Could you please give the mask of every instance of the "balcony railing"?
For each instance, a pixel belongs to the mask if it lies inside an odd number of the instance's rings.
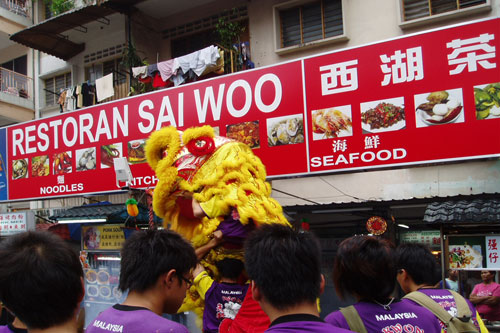
[[[0,7],[4,8],[18,15],[31,19],[31,5],[32,1],[28,0],[0,0]]]
[[[33,95],[32,92],[32,78],[26,76],[22,74],[0,67],[0,91],[3,93],[9,94],[32,100]]]

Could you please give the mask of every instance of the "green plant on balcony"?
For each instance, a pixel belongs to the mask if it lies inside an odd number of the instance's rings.
[[[52,16],[56,16],[69,10],[73,8],[74,8],[74,1],[70,0],[43,0],[45,5],[49,6]]]
[[[127,47],[124,51],[122,55],[122,60],[120,64],[123,67],[127,69],[129,73],[132,73],[132,68],[135,67],[144,66],[148,65],[145,59],[141,59],[135,46],[133,42],[130,42]],[[154,90],[151,83],[144,83],[134,78],[131,80],[130,85],[129,96],[139,95],[140,94]]]
[[[241,70],[242,63],[238,60],[242,57],[240,57],[239,47],[240,41],[240,35],[245,31],[245,27],[240,22],[236,21],[231,21],[226,18],[219,18],[218,22],[216,25],[216,32],[219,38],[219,44],[223,47],[228,50],[232,50],[232,60],[236,65],[236,71]],[[230,67],[230,62],[225,61],[225,67],[229,65]],[[227,68],[225,68],[225,72],[228,73],[232,72]]]

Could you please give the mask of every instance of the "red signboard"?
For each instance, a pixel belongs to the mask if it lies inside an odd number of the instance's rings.
[[[498,61],[500,18],[482,21],[298,60],[150,93],[9,127],[7,135],[8,157],[9,200],[15,200],[116,191],[125,184],[116,184],[112,160],[118,156],[127,157],[134,177],[134,187],[153,187],[157,180],[144,159],[144,142],[152,131],[171,124],[182,130],[191,126],[212,125],[220,135],[233,137],[250,145],[266,166],[268,175],[272,177],[412,164],[500,156],[500,107],[494,103],[500,99],[500,65]]]

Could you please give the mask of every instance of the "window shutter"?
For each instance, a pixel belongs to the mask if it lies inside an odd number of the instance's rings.
[[[303,39],[304,43],[313,41],[318,40],[323,38],[322,24],[322,20],[321,3],[316,3],[303,7],[302,11],[303,33]]]
[[[54,100],[56,95],[55,95],[51,92],[55,92],[54,89],[54,79],[52,78],[45,80],[45,105],[47,106],[55,104]]]
[[[343,34],[343,26],[342,9],[341,0],[335,1],[325,1],[324,6],[324,16],[325,34],[325,38],[331,37]]]
[[[404,6],[404,20],[406,21],[415,19],[428,16],[430,15],[429,7],[429,3],[428,0],[403,0]]]
[[[478,5],[485,4],[486,2],[486,0],[459,0],[459,3],[460,9],[471,7]]]
[[[280,12],[281,19],[282,45],[284,47],[292,46],[293,45],[297,45],[301,43],[301,36],[300,13],[300,8],[293,8]]]

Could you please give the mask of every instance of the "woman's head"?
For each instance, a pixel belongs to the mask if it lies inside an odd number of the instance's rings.
[[[334,263],[333,280],[337,294],[342,298],[345,298],[346,294],[350,294],[361,300],[376,300],[383,301],[389,297],[395,287],[396,270],[394,262],[394,246],[388,241],[377,237],[369,236],[353,236],[343,241],[339,246]]]
[[[492,281],[495,277],[496,272],[495,271],[483,270],[481,272],[481,277],[483,281],[483,282],[488,283]]]

